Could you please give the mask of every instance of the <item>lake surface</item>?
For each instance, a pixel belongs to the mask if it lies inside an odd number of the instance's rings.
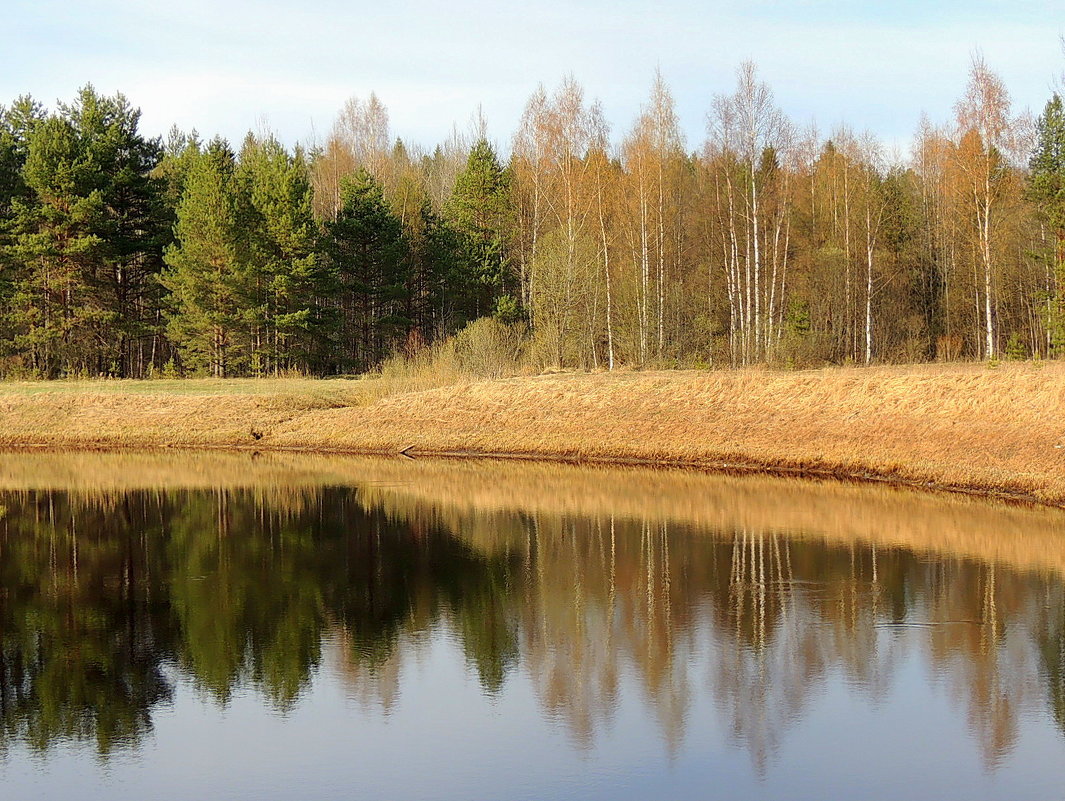
[[[131,455],[0,454],[0,782],[3,799],[667,799],[1065,799],[1065,515],[1059,512],[876,488],[674,472],[512,464],[180,453]]]

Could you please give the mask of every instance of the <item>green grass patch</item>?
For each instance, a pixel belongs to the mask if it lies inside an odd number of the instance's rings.
[[[368,382],[356,379],[267,378],[192,379],[163,379],[143,380],[121,379],[93,379],[34,381],[12,381],[0,382],[0,395],[78,394],[124,395],[129,394],[158,395],[297,395],[344,398],[366,394]]]

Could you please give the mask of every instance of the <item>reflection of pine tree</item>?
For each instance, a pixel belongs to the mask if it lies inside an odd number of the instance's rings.
[[[1048,602],[1047,607],[1046,621],[1039,636],[1041,657],[1043,672],[1046,678],[1048,700],[1052,714],[1059,727],[1065,732],[1065,601],[1059,592],[1052,602]]]
[[[151,708],[169,698],[172,691],[161,666],[176,634],[165,606],[151,600],[166,594],[157,557],[134,532],[146,509],[139,499],[85,508],[62,495],[36,495],[8,505],[7,530],[0,565],[0,689],[0,750],[17,741],[42,750],[58,740],[92,740],[101,754],[134,744],[151,730]],[[110,526],[117,536],[102,534]]]

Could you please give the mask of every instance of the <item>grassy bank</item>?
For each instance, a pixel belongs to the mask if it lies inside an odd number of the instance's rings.
[[[982,364],[779,372],[757,370],[706,372],[695,371],[554,375],[464,383],[416,391],[409,386],[378,381],[104,382],[0,385],[0,446],[108,447],[215,446],[424,454],[483,454],[753,468],[882,479],[983,492],[1024,495],[1047,502],[1065,504],[1065,366],[1020,364],[990,369]]]

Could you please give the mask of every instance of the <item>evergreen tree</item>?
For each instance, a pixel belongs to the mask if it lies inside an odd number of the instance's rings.
[[[0,313],[0,339],[10,352],[16,331],[10,311],[17,282],[22,265],[16,256],[17,230],[15,213],[20,207],[33,202],[33,195],[24,179],[23,172],[32,131],[44,118],[44,108],[29,96],[21,96],[8,108],[0,107],[0,309],[7,309],[8,313]],[[16,360],[20,357],[16,350],[11,356]]]
[[[921,240],[920,198],[918,194],[917,178],[911,170],[895,169],[888,173],[883,183],[884,203],[883,229],[881,238],[888,256],[889,268],[900,280],[888,282],[882,291],[890,296],[884,301],[889,308],[913,309],[913,313],[908,322],[915,344],[915,356],[928,359],[935,358],[935,341],[943,332],[942,279]]]
[[[155,341],[161,329],[159,272],[163,266],[162,253],[171,238],[169,215],[164,203],[163,183],[153,175],[163,153],[158,139],[147,139],[138,132],[140,113],[120,94],[110,98],[99,97],[90,86],[82,90],[74,103],[60,110],[72,123],[83,146],[85,166],[91,190],[98,192],[104,211],[95,234],[101,242],[100,259],[91,263],[86,281],[104,326],[99,333],[101,367],[122,376],[142,375],[153,358]]]
[[[203,151],[204,147],[197,132],[185,133],[173,125],[162,144],[162,157],[153,174],[163,183],[164,205],[170,210],[172,222],[177,220],[174,214],[181,198],[188,173]]]
[[[0,223],[10,219],[13,202],[17,199],[27,199],[31,196],[22,174],[28,152],[29,141],[35,128],[45,117],[43,107],[26,94],[16,100],[8,109],[0,105]],[[5,231],[0,227],[0,236]]]
[[[470,318],[467,310],[468,266],[461,238],[450,223],[435,212],[428,202],[421,208],[419,234],[411,243],[413,280],[411,309],[415,327],[421,339],[426,341],[450,335],[462,327]]]
[[[168,229],[157,182],[149,176],[159,160],[159,143],[141,137],[137,130],[139,114],[121,94],[105,99],[87,85],[72,104],[61,105],[58,113],[41,120],[38,107],[25,97],[16,103],[5,129],[3,182],[11,187],[6,240],[11,279],[7,321],[15,347],[36,371],[49,376],[68,371],[130,375],[142,374],[150,357],[143,344],[156,333],[158,300],[157,274]],[[11,164],[21,167],[15,179],[10,174]]]
[[[308,370],[322,362],[325,341],[332,319],[319,300],[332,291],[329,272],[317,251],[318,233],[313,214],[313,201],[309,170],[301,149],[291,155],[273,136],[262,140],[249,135],[242,150],[237,175],[240,188],[245,195],[250,213],[251,278],[254,284],[254,298],[249,321],[255,330],[255,359],[257,372],[268,372],[294,368]]]
[[[338,284],[341,315],[341,347],[336,356],[335,367],[342,371],[360,371],[373,368],[398,344],[404,341],[411,327],[409,312],[410,290],[410,269],[409,246],[400,221],[390,210],[384,200],[381,188],[367,171],[361,169],[351,178],[346,180],[341,187],[341,206],[335,220],[327,223],[324,248]]]
[[[453,191],[445,207],[445,215],[460,236],[466,269],[465,276],[454,276],[462,281],[466,302],[460,310],[467,320],[494,312],[497,301],[510,290],[510,265],[507,254],[506,241],[511,216],[507,175],[490,144],[481,138],[471,150],[464,169],[457,175]]]
[[[1049,326],[1057,349],[1065,348],[1065,282],[1065,104],[1056,92],[1037,121],[1037,143],[1030,162],[1029,196],[1037,205],[1052,235],[1051,251],[1048,255],[1052,262],[1053,286],[1048,288],[1050,312]]]
[[[100,366],[95,356],[99,343],[95,335],[103,326],[103,315],[94,302],[85,280],[104,253],[99,233],[103,228],[105,209],[101,192],[90,187],[92,180],[76,130],[68,119],[54,115],[34,126],[21,175],[32,196],[16,200],[12,209],[14,284],[6,321],[14,333],[12,344],[37,374],[51,378],[66,372],[95,372]]]
[[[190,168],[186,177],[183,196],[177,208],[176,241],[165,253],[167,268],[160,279],[170,293],[167,332],[179,349],[184,365],[194,370],[205,370],[215,377],[225,377],[239,372],[247,363],[251,340],[247,332],[245,312],[251,295],[247,269],[249,254],[246,232],[247,212],[240,200],[234,177],[234,156],[226,143],[216,137]]]

